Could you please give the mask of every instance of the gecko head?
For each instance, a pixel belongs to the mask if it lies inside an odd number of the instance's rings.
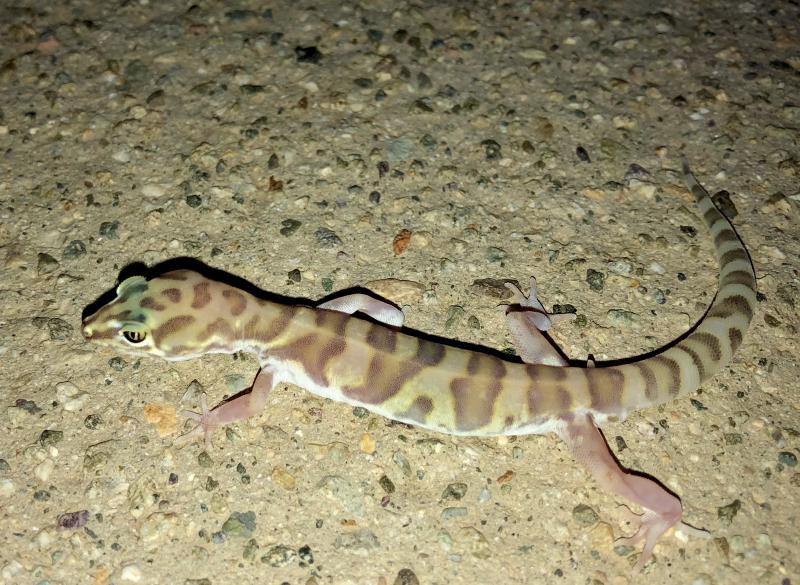
[[[123,281],[116,289],[116,298],[82,320],[82,331],[85,339],[133,355],[162,355],[154,342],[152,332],[155,322],[153,309],[147,306],[152,303],[146,299],[150,298],[150,283],[142,276],[133,276]]]
[[[123,281],[116,289],[116,297],[83,320],[82,329],[85,339],[130,355],[159,357],[172,361],[184,360],[204,355],[217,340],[215,322],[218,318],[218,305],[215,301],[215,284],[196,272],[189,270],[178,270],[148,279],[141,276],[134,276]]]

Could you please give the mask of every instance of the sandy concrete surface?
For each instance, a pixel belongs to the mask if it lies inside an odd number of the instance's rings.
[[[711,539],[664,536],[637,583],[790,585],[798,582],[798,287],[800,8],[793,2],[573,2],[210,2],[140,1],[44,3],[24,0],[0,3],[0,582],[18,584],[490,584],[624,584],[639,551],[613,541],[630,530],[619,501],[601,491],[554,437],[456,438],[423,432],[284,385],[274,391],[263,414],[217,433],[208,452],[200,442],[178,450],[171,443],[186,427],[176,411],[197,408],[203,390],[213,404],[249,385],[258,365],[252,356],[216,356],[180,363],[122,357],[83,342],[80,313],[113,285],[124,267],[188,255],[279,294],[312,299],[363,284],[404,305],[410,328],[496,349],[510,349],[497,282],[537,275],[544,304],[574,307],[580,317],[553,334],[570,358],[616,359],[652,350],[674,339],[700,318],[715,293],[717,271],[709,238],[676,171],[683,151],[706,188],[720,196],[752,256],[760,287],[759,311],[733,362],[695,394],[603,429],[622,464],[655,476],[682,498],[686,521],[711,531]]]

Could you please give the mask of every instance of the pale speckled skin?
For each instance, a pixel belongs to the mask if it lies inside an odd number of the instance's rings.
[[[646,541],[636,569],[643,567],[660,535],[671,526],[682,526],[680,500],[654,481],[625,471],[616,463],[597,428],[610,419],[622,419],[631,411],[656,405],[693,391],[729,361],[741,342],[756,307],[756,280],[747,252],[726,218],[720,214],[684,163],[684,175],[714,240],[720,271],[718,294],[701,322],[683,338],[646,359],[608,367],[570,367],[542,334],[557,318],[546,313],[532,289],[529,298],[513,287],[516,303],[510,307],[507,318],[523,363],[443,344],[401,332],[402,313],[390,305],[363,295],[351,295],[314,307],[276,304],[189,270],[174,271],[146,280],[142,277],[127,278],[118,288],[116,298],[83,321],[85,338],[129,353],[182,361],[210,353],[255,352],[262,366],[251,393],[199,414],[188,413],[200,423],[190,437],[260,412],[270,389],[281,382],[294,383],[318,395],[361,406],[379,414],[438,432],[482,436],[556,432],[605,488],[643,507],[640,529],[629,541]],[[350,315],[358,311],[368,314],[373,321]]]

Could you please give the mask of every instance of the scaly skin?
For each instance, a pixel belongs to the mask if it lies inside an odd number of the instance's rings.
[[[557,433],[604,488],[643,507],[638,529],[628,542],[644,541],[644,549],[634,570],[642,569],[660,535],[672,526],[684,527],[680,500],[655,481],[620,468],[597,428],[607,421],[624,419],[629,412],[660,404],[692,392],[729,362],[742,340],[756,307],[756,280],[746,249],[727,220],[716,208],[683,161],[684,176],[714,240],[720,271],[718,292],[706,315],[690,332],[648,358],[608,367],[572,367],[542,333],[564,317],[549,315],[536,297],[533,279],[529,297],[513,286],[514,301],[506,315],[522,362],[431,341],[402,331],[403,313],[390,304],[365,295],[347,295],[314,307],[281,305],[186,269],[149,278],[132,277],[119,284],[116,298],[83,321],[85,338],[127,353],[180,361],[212,353],[254,352],[262,365],[250,392],[209,410],[187,414],[200,424],[182,440],[209,435],[214,428],[260,413],[272,388],[282,382],[295,383],[316,394],[363,407],[384,416],[443,433],[478,436]],[[352,314],[357,312],[369,315],[371,321]]]

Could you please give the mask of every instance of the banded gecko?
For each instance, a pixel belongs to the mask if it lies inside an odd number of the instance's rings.
[[[207,441],[213,429],[260,413],[272,388],[281,383],[293,383],[315,394],[362,407],[386,417],[442,433],[471,436],[518,435],[556,433],[603,488],[643,508],[635,518],[637,530],[625,543],[645,542],[634,571],[640,570],[651,556],[656,540],[672,526],[692,529],[682,522],[681,500],[652,479],[623,469],[614,458],[599,429],[605,422],[625,419],[627,413],[666,402],[693,391],[727,364],[741,343],[756,306],[756,280],[749,256],[728,220],[720,213],[683,160],[683,174],[713,238],[720,271],[717,295],[702,319],[685,335],[650,355],[621,365],[571,367],[544,333],[567,316],[548,313],[537,298],[534,278],[528,296],[511,284],[514,303],[506,307],[506,317],[520,360],[444,344],[402,330],[403,312],[387,302],[362,294],[350,294],[311,307],[276,303],[190,270],[176,270],[148,279],[138,275],[124,280],[116,290],[116,298],[83,320],[84,338],[135,356],[155,356],[168,360],[188,360],[212,353],[254,352],[261,366],[249,391],[208,410],[203,396],[201,413],[183,412],[199,424],[181,438],[185,442],[203,434]]]

